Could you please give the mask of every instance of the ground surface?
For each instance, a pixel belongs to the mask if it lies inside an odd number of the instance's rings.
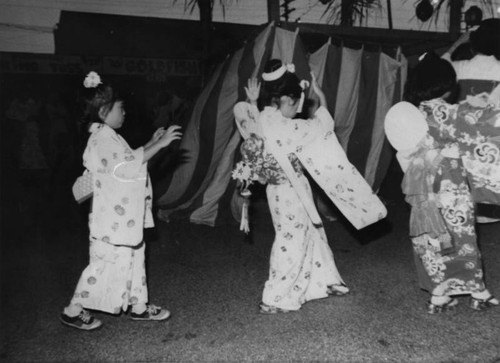
[[[26,201],[17,214],[13,212],[15,198],[4,197],[3,215],[1,258],[1,337],[0,362],[68,362],[85,361],[168,362],[259,361],[272,362],[295,361],[369,362],[500,362],[500,308],[478,313],[467,308],[468,297],[461,297],[457,311],[440,315],[428,315],[424,309],[428,295],[418,288],[407,231],[408,210],[399,191],[399,176],[393,173],[380,192],[387,204],[390,214],[384,222],[357,233],[341,221],[326,223],[327,234],[340,272],[353,292],[346,297],[334,297],[307,303],[299,312],[269,316],[259,314],[257,307],[268,271],[268,260],[274,233],[265,201],[256,202],[251,237],[246,237],[239,232],[236,224],[214,228],[186,223],[159,223],[154,232],[148,234],[148,273],[151,301],[171,309],[172,317],[168,322],[133,322],[126,315],[118,316],[96,313],[105,324],[99,331],[81,332],[61,325],[57,317],[70,297],[80,274],[88,261],[87,240],[84,213],[61,191],[42,203],[28,190],[21,190]],[[487,281],[490,289],[500,296],[500,223],[479,226]]]

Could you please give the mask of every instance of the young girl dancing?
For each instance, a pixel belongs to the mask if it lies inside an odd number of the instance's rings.
[[[313,118],[307,120],[293,119],[300,111],[303,100],[304,85],[295,74],[292,65],[284,65],[278,60],[270,60],[266,66],[261,98],[265,107],[260,113],[254,104],[259,84],[251,80],[246,92],[252,104],[240,103],[235,106],[235,116],[239,130],[246,140],[242,145],[243,161],[253,164],[260,181],[267,183],[267,198],[275,230],[275,238],[271,252],[269,277],[265,284],[260,311],[264,313],[277,313],[299,310],[305,302],[334,295],[346,295],[349,291],[338,271],[321,220],[314,204],[310,185],[304,173],[304,167],[357,229],[373,223],[385,216],[385,208],[353,166],[349,163],[333,131],[333,120],[327,110],[325,97],[313,75],[312,87],[320,100],[320,105]]]

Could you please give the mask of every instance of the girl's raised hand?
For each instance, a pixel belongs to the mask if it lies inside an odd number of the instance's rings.
[[[173,125],[168,128],[161,136],[159,140],[159,142],[161,142],[163,147],[165,147],[169,145],[172,141],[180,139],[182,136],[182,132],[178,131],[182,128],[181,127],[177,125]]]
[[[258,82],[257,78],[252,78],[248,79],[247,87],[244,87],[247,97],[251,104],[252,103],[256,103],[260,93],[260,82]]]

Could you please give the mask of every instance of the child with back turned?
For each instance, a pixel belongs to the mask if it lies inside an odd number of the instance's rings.
[[[90,137],[83,155],[84,166],[93,175],[93,196],[91,213],[89,217],[90,263],[83,271],[69,305],[65,307],[60,317],[61,322],[68,326],[83,330],[92,330],[100,327],[103,323],[89,313],[86,309],[96,310],[114,314],[127,311],[131,307],[130,316],[132,320],[165,320],[171,315],[168,310],[149,304],[145,265],[145,243],[143,239],[143,228],[149,228],[154,226],[151,209],[152,205],[152,190],[147,168],[148,160],[173,141],[181,138],[180,126],[171,126],[166,130],[159,128],[147,144],[134,150],[130,148],[126,141],[116,132],[124,123],[125,112],[122,99],[111,85],[103,82],[97,73],[91,71],[83,82],[90,94],[86,101],[85,117],[89,124]]]
[[[385,131],[389,141],[397,151],[396,155],[404,174],[402,189],[411,208],[409,227],[419,285],[431,295],[426,310],[432,315],[454,309],[459,301],[455,296],[470,295],[469,307],[475,310],[486,310],[500,305],[500,301],[486,288],[481,254],[477,240],[474,202],[500,204],[500,190],[492,187],[497,181],[500,165],[498,149],[500,109],[496,108],[493,103],[481,96],[456,104],[450,103],[457,85],[455,72],[452,65],[432,52],[420,57],[407,82],[405,89],[405,101],[394,105],[387,114],[385,120]]]

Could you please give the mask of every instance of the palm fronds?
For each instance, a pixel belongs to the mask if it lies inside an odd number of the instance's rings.
[[[189,11],[189,13],[192,13],[198,4],[198,3],[203,1],[206,2],[210,2],[210,8],[213,9],[215,4],[216,0],[184,0],[184,9],[185,11]],[[226,7],[231,5],[234,2],[239,0],[219,0],[219,5],[220,5],[222,9],[223,17],[225,17],[225,15]],[[173,0],[173,4],[177,3],[180,0]]]
[[[339,23],[351,25],[357,22],[361,25],[364,19],[368,17],[370,9],[381,9],[380,0],[352,0],[348,1],[344,0],[333,0],[328,2],[322,16],[326,16],[327,22],[330,23]]]

